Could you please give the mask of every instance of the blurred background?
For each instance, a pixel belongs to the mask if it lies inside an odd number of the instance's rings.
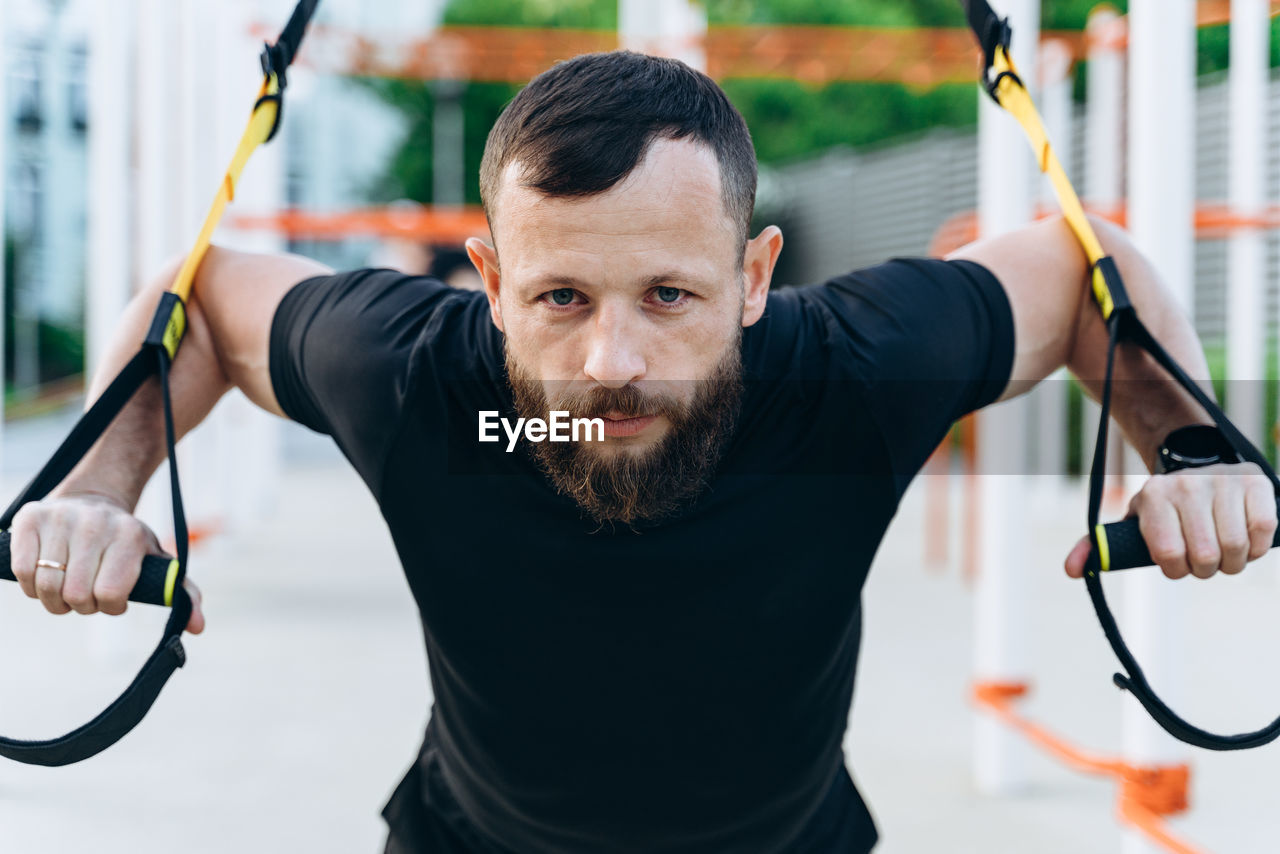
[[[282,133],[254,156],[216,242],[246,250],[299,252],[339,268],[389,266],[476,287],[461,242],[486,233],[476,175],[489,126],[525,81],[564,57],[622,46],[679,57],[715,76],[749,123],[761,165],[756,224],[778,223],[787,236],[776,283],[812,282],[896,255],[940,254],[1055,210],[1016,126],[980,94],[978,53],[955,0],[324,0],[288,84]],[[141,729],[103,757],[61,772],[0,765],[0,848],[20,852],[170,850],[175,837],[190,851],[377,851],[378,808],[412,756],[430,703],[415,612],[372,502],[327,441],[259,413],[234,394],[183,444],[181,461],[196,542],[192,574],[205,585],[211,629]],[[1098,413],[1065,375],[1025,399],[960,426],[907,497],[867,589],[867,635],[848,747],[855,774],[880,819],[886,851],[1276,851],[1280,758],[1273,747],[1233,757],[1194,755],[1190,811],[1165,805],[1146,823],[1114,816],[1115,785],[1067,771],[969,696],[977,686],[1037,686],[1022,706],[1084,745],[1143,767],[1175,767],[1192,761],[1108,685],[1112,660],[1081,591],[1058,577],[1060,560],[1083,527],[1083,483]],[[84,388],[130,294],[191,243],[257,95],[260,42],[274,39],[293,6],[288,0],[0,0],[0,132],[4,398],[0,482],[12,495],[47,457],[83,406]],[[1221,396],[1243,428],[1275,459],[1280,167],[1277,5],[1266,0],[1006,0],[992,5],[1013,18],[1015,59],[1038,99],[1059,155],[1091,211],[1128,225],[1196,323]],[[1237,731],[1280,708],[1280,690],[1262,656],[1280,640],[1276,572],[1266,567],[1195,589],[1117,580],[1113,589],[1171,701]],[[158,618],[54,620],[7,588],[0,591],[0,635],[20,642],[0,663],[0,731],[35,738],[77,725],[129,680]],[[1132,459],[1117,466],[1107,505],[1118,516],[1135,481]],[[139,513],[168,537],[166,495],[148,490]],[[190,776],[173,786],[174,758]],[[1159,839],[1166,819],[1181,839]]]

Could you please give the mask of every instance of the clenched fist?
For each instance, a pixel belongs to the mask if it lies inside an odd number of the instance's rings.
[[[125,508],[101,494],[75,494],[27,504],[15,515],[11,529],[11,568],[26,596],[39,599],[50,613],[63,614],[73,611],[83,614],[102,613],[118,615],[126,611],[129,593],[138,581],[144,556],[164,554],[154,533]],[[199,589],[188,579],[184,583],[194,606],[186,630],[196,635],[205,628]]]

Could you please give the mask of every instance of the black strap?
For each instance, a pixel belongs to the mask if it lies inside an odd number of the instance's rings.
[[[154,375],[161,390],[177,556],[172,606],[160,643],[127,689],[104,711],[87,724],[59,738],[43,741],[29,741],[0,738],[0,755],[30,764],[65,765],[93,756],[115,743],[142,720],[172,672],[186,661],[180,638],[192,613],[192,603],[182,584],[187,570],[188,534],[181,494],[175,448],[176,441],[168,372],[186,327],[185,307],[177,293],[164,293],[142,347],[77,424],[52,457],[0,518],[0,529],[7,529],[18,510],[26,503],[42,499],[71,472],[141,386]],[[316,10],[319,0],[299,0],[276,45],[267,45],[262,56],[263,74],[276,77],[277,89],[264,98],[276,101],[278,108],[269,140],[279,128],[287,69],[294,60],[308,24]]]
[[[984,55],[983,84],[990,97],[998,101],[997,92],[1001,76],[1018,77],[1011,72],[1005,72],[993,78],[990,73],[995,61],[995,52],[999,47],[1008,50],[1011,38],[1011,31],[1007,18],[1000,18],[985,0],[961,0],[970,27],[976,36]]]
[[[1095,611],[1108,641],[1126,673],[1114,675],[1113,680],[1119,688],[1130,691],[1160,726],[1180,741],[1207,749],[1222,751],[1245,749],[1265,745],[1280,737],[1280,717],[1260,730],[1232,735],[1218,735],[1191,724],[1171,709],[1155,692],[1123,638],[1103,592],[1098,563],[1097,529],[1103,491],[1114,360],[1117,344],[1125,339],[1147,351],[1168,374],[1204,408],[1242,459],[1255,464],[1266,474],[1280,495],[1280,480],[1261,452],[1233,425],[1222,410],[1186,373],[1146,329],[1130,305],[1117,310],[1107,322],[1109,339],[1099,430],[1090,477],[1088,524],[1093,547],[1085,574],[1086,585]]]
[[[133,729],[143,719],[172,673],[186,662],[181,636],[190,618],[193,605],[182,583],[187,567],[188,537],[178,476],[169,379],[170,356],[161,336],[155,333],[158,323],[154,321],[148,339],[94,405],[84,414],[57,451],[0,518],[0,528],[8,529],[16,512],[26,503],[44,498],[75,467],[146,380],[157,375],[163,401],[166,448],[169,464],[176,548],[179,567],[174,590],[174,602],[159,643],[125,691],[92,721],[61,737],[39,741],[0,738],[0,755],[28,764],[59,766],[81,761],[105,750]],[[155,318],[168,321],[180,300],[173,294],[164,294]]]
[[[266,141],[273,140],[281,125],[284,107],[282,93],[288,84],[287,71],[295,59],[307,27],[317,8],[319,0],[300,0],[275,44],[265,44],[260,57],[263,73],[267,76],[273,75],[277,78],[280,92],[276,94],[263,95],[254,108],[267,101],[275,101],[277,105],[277,113],[274,125]]]
[[[1116,674],[1114,681],[1120,688],[1131,691],[1158,724],[1175,737],[1190,744],[1214,750],[1236,750],[1266,744],[1280,736],[1280,718],[1262,730],[1230,736],[1217,735],[1191,725],[1171,710],[1153,691],[1123,639],[1102,590],[1098,522],[1102,502],[1115,351],[1122,339],[1143,348],[1171,377],[1205,409],[1243,460],[1255,463],[1266,473],[1280,496],[1280,481],[1260,451],[1239,432],[1217,405],[1190,378],[1141,323],[1127,295],[1122,279],[1111,257],[1100,257],[1103,250],[1084,237],[1093,237],[1092,229],[1079,210],[1082,222],[1071,224],[1095,267],[1091,272],[1094,300],[1106,324],[1109,338],[1100,420],[1090,478],[1088,529],[1093,548],[1085,570],[1086,585],[1104,633],[1127,674]],[[993,79],[994,66],[1013,68],[1007,55],[1011,34],[1007,19],[1000,19],[985,0],[960,0],[969,23],[986,57],[982,80],[989,94],[999,103],[999,83],[1013,71],[1003,71]],[[1079,203],[1069,183],[1065,193],[1058,187],[1058,196],[1069,222]],[[1035,134],[1023,124],[1035,144]]]

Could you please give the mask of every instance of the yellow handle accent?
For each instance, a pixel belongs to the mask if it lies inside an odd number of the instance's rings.
[[[1037,157],[1040,171],[1049,177],[1066,221],[1076,236],[1092,265],[1107,256],[1062,165],[1052,147],[1040,116],[1030,95],[1017,77],[1016,68],[1004,47],[997,47],[992,68],[997,75],[1001,75],[996,90],[996,99],[1021,125]],[[1114,307],[1114,302],[1102,274],[1095,266],[1092,276],[1092,292],[1104,319],[1109,319]]]
[[[1105,525],[1100,523],[1096,525],[1095,529],[1098,548],[1098,564],[1101,572],[1105,572],[1110,571],[1110,565],[1109,546],[1106,534]]]
[[[171,360],[176,356],[176,352],[186,331],[187,321],[184,303],[180,301],[175,301],[162,338],[162,343],[168,353]]]
[[[170,289],[185,301],[189,299],[195,275],[209,248],[213,234],[228,204],[233,198],[242,173],[250,157],[256,148],[265,142],[275,125],[279,109],[279,102],[272,100],[257,104],[203,224],[194,247],[185,260]],[[259,102],[265,96],[279,96],[280,89],[277,77],[272,73],[265,79],[259,94]]]
[[[179,570],[179,561],[175,559],[169,563],[166,577],[164,599],[164,605],[167,607],[172,607],[174,594]]]

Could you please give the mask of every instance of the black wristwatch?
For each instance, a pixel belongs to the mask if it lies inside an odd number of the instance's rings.
[[[1217,427],[1209,425],[1192,425],[1175,430],[1169,434],[1159,448],[1157,463],[1157,473],[1168,473],[1184,469],[1202,467],[1222,463],[1239,463],[1239,457],[1234,448]]]

